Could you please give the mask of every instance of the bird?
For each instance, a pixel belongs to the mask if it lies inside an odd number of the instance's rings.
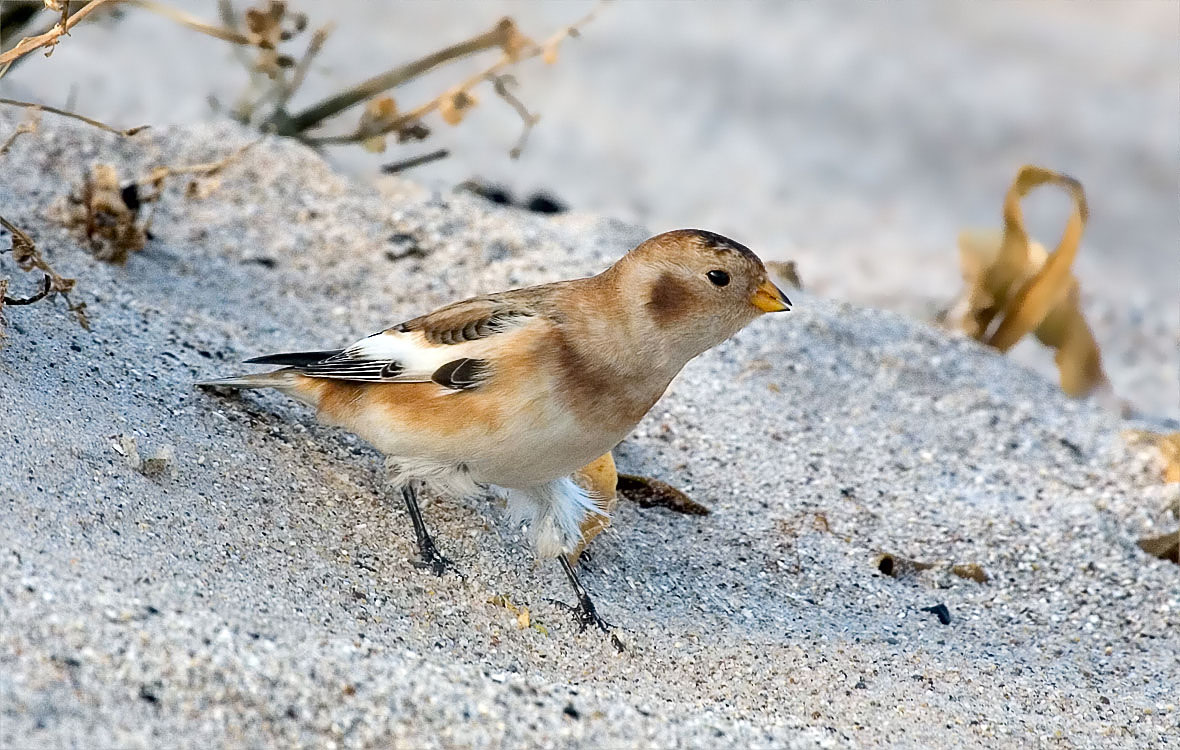
[[[489,489],[506,498],[511,520],[526,530],[537,557],[558,559],[578,601],[571,609],[583,631],[590,625],[613,634],[571,566],[587,540],[582,530],[601,531],[609,505],[574,479],[579,470],[606,457],[640,423],[688,361],[726,340],[763,314],[790,310],[790,300],[770,279],[761,259],[743,244],[707,230],[679,229],[648,238],[597,275],[479,296],[453,303],[372,334],[342,349],[270,354],[245,361],[280,369],[204,381],[199,386],[222,388],[272,388],[315,408],[321,421],[349,430],[384,454],[391,488],[402,496],[412,523],[422,565],[440,576],[452,567],[429,534],[418,505],[418,491],[453,497],[474,496]]]

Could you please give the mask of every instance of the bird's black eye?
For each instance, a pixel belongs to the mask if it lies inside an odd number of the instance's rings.
[[[723,287],[729,284],[730,280],[730,277],[728,273],[722,270],[710,270],[706,275],[710,282],[719,287]]]

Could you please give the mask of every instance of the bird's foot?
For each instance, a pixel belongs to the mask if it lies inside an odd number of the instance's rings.
[[[592,600],[587,596],[582,596],[575,607],[558,600],[550,599],[548,601],[570,612],[579,628],[579,632],[583,632],[592,625],[602,632],[609,634],[612,645],[621,653],[625,651],[624,646],[614,631],[614,626],[601,617],[597,612]]]
[[[421,559],[412,563],[417,568],[430,568],[436,576],[442,576],[449,571],[457,571],[452,561],[440,553],[432,541],[428,537],[425,541],[419,540],[419,551]]]

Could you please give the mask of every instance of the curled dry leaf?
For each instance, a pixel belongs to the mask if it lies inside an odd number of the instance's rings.
[[[532,620],[530,612],[527,606],[519,606],[515,604],[505,595],[494,595],[487,600],[488,604],[504,608],[514,615],[517,626],[517,628],[522,630],[531,628],[545,635],[548,635],[548,629],[543,625]]]
[[[1089,214],[1083,188],[1076,179],[1044,168],[1026,165],[1020,169],[1002,204],[1004,225],[1001,231],[964,230],[959,239],[960,257],[965,289],[951,322],[975,339],[1006,352],[1031,331],[1045,345],[1054,350],[1063,390],[1075,398],[1086,395],[1108,382],[1102,369],[1099,348],[1081,312],[1079,285],[1070,270]],[[1057,185],[1069,193],[1075,204],[1057,248],[1050,255],[1043,246],[1029,238],[1024,226],[1020,201],[1029,191],[1044,185]]]

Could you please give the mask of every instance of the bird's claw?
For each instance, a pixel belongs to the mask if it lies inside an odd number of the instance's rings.
[[[549,598],[548,601],[568,611],[572,614],[580,632],[585,632],[589,626],[593,625],[600,631],[609,635],[613,646],[621,653],[625,651],[623,644],[614,632],[614,626],[600,616],[589,597],[582,597],[576,606],[572,606],[561,601]]]
[[[421,559],[412,564],[418,568],[430,568],[435,575],[440,577],[444,575],[449,571],[455,570],[455,567],[451,560],[441,554],[432,542],[418,545]]]

